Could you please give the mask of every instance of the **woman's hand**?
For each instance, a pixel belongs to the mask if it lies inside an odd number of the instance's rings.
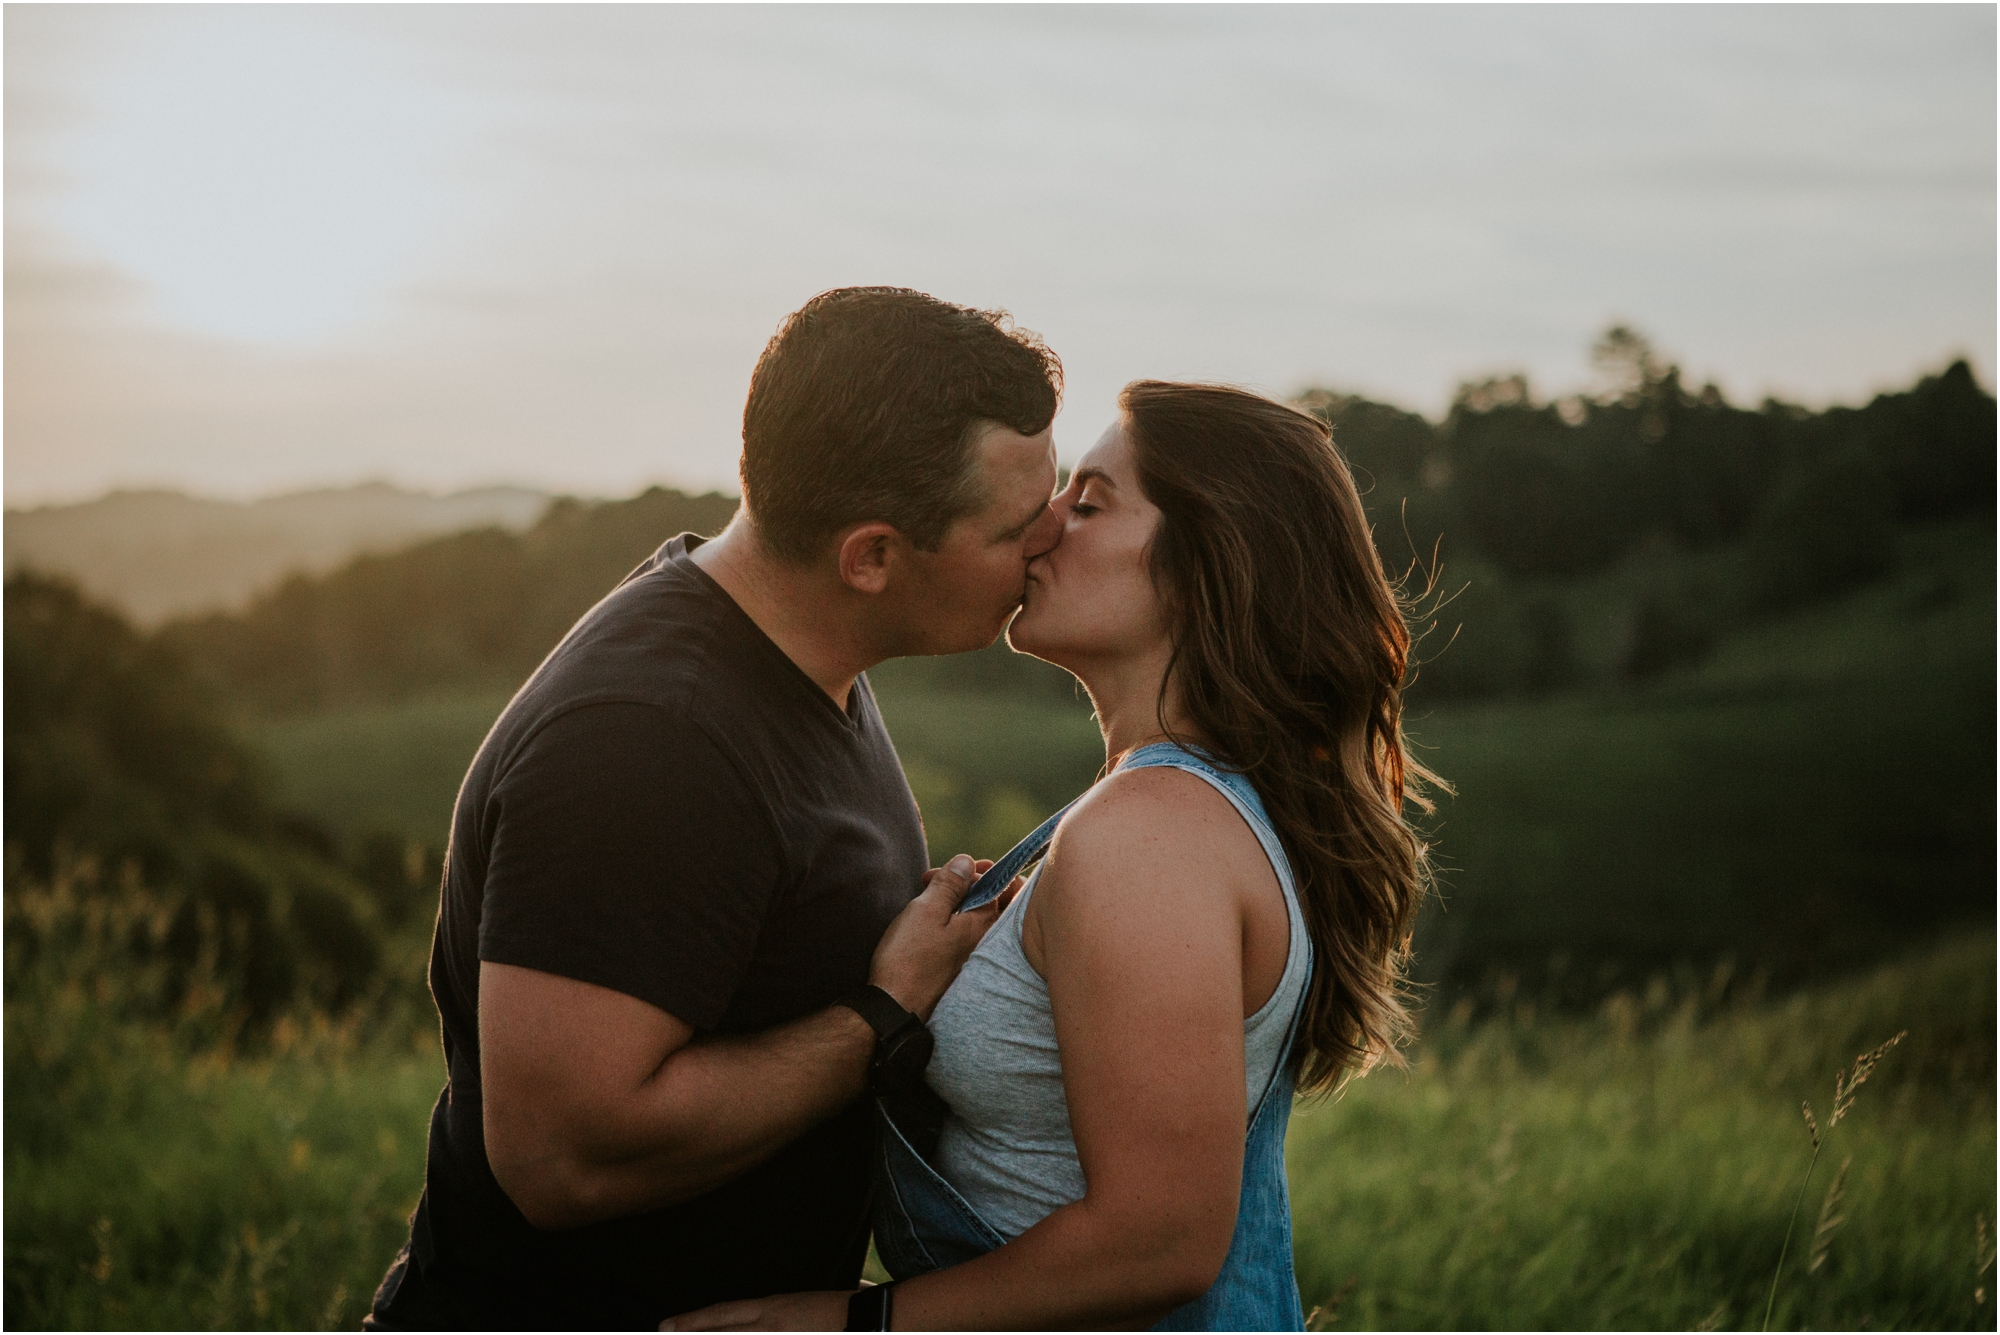
[[[838,1331],[846,1327],[848,1302],[854,1291],[844,1290],[781,1294],[759,1299],[729,1301],[661,1321],[660,1331],[775,1330]]]

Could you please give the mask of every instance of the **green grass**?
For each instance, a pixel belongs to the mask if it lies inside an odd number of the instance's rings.
[[[1408,1076],[1384,1070],[1351,1085],[1339,1102],[1299,1110],[1288,1143],[1301,1289],[1307,1305],[1337,1305],[1331,1324],[1340,1328],[1539,1329],[1757,1328],[1811,1145],[1798,1108],[1808,1098],[1826,1125],[1835,1071],[1902,1028],[1911,1032],[1864,1087],[1850,1117],[1832,1131],[1778,1290],[1773,1328],[1992,1329],[1993,1272],[1980,1273],[1980,1220],[1990,1248],[1994,1215],[1994,952],[1988,936],[1921,954],[1871,976],[1775,1005],[1713,1011],[1701,993],[1620,994],[1592,1019],[1550,1019],[1519,1003],[1482,1024],[1444,1017],[1417,1049]],[[1844,1216],[1819,1271],[1808,1270],[1815,1217],[1841,1158],[1850,1154]]]
[[[5,1028],[5,1313],[10,1328],[69,1329],[354,1328],[399,1245],[421,1186],[428,1112],[444,1074],[433,1013],[411,997],[422,971],[423,945],[413,934],[398,941],[397,969],[371,1004],[336,1023],[323,1015],[293,1013],[250,1040],[200,973],[184,991],[145,945],[148,930],[172,919],[143,889],[106,900],[43,887],[9,876]]]
[[[1810,1097],[1825,1119],[1834,1070],[1896,1029],[1910,1030],[1829,1138],[1829,1159],[1853,1155],[1843,1226],[1817,1273],[1797,1243],[1778,1295],[1777,1328],[1992,1328],[1992,1273],[1978,1274],[1977,1219],[1994,1220],[1994,953],[1990,936],[1948,945],[1857,980],[1771,1004],[1718,1003],[1713,992],[1620,994],[1591,1018],[1547,1019],[1518,997],[1484,1021],[1434,1013],[1407,1076],[1383,1070],[1295,1116],[1289,1147],[1300,1283],[1308,1307],[1338,1305],[1324,1325],[1423,1329],[1755,1327],[1809,1149],[1797,1102]],[[424,1128],[443,1073],[432,1027],[408,1011],[340,1024],[300,1016],[255,1052],[187,1038],[203,1026],[121,1017],[118,977],[72,960],[10,965],[6,1021],[5,1306],[13,1328],[353,1328],[398,1245],[421,1182]],[[1806,1202],[1807,1236],[1832,1164]]]
[[[1003,851],[1050,812],[1090,785],[1103,761],[1101,740],[1086,702],[908,690],[883,696],[880,704],[923,810],[933,853],[940,859],[963,850],[989,857]],[[347,838],[381,828],[443,845],[460,780],[509,695],[491,692],[442,695],[391,704],[354,705],[299,715],[243,719],[238,729],[274,766],[281,801],[316,817]]]
[[[1085,700],[1068,703],[1040,698],[918,692],[892,695],[884,691],[880,704],[924,817],[926,833],[934,864],[959,852],[995,858],[1093,782],[1104,762],[1102,739]]]
[[[69,1123],[57,1145],[18,1145],[10,1073],[6,1208],[6,1305],[8,1325],[17,1329],[351,1329],[357,1326],[391,1257],[402,1243],[421,1183],[427,1114],[441,1087],[442,1059],[364,1050],[334,1054],[324,1042],[279,1058],[203,1060],[156,1050],[144,1042],[105,1041],[95,1055],[117,1068],[69,1087],[61,1107]]]
[[[276,775],[278,801],[310,813],[346,837],[374,830],[391,830],[440,847],[446,842],[455,795],[476,750],[509,698],[509,692],[477,691],[393,703],[355,705],[296,715],[245,719],[238,731],[270,760]]]

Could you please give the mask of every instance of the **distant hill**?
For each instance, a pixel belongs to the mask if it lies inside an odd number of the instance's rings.
[[[396,699],[466,685],[517,686],[579,617],[663,542],[686,530],[709,536],[725,528],[737,506],[736,498],[715,493],[693,496],[657,486],[627,500],[602,502],[557,498],[533,525],[516,534],[488,527],[432,537],[393,552],[359,555],[323,575],[293,575],[259,593],[242,611],[180,617],[161,628],[155,638],[235,704],[284,710],[357,699]]]
[[[178,616],[240,606],[290,572],[329,572],[360,553],[391,550],[439,534],[486,526],[522,531],[542,516],[551,497],[525,488],[490,487],[437,496],[376,482],[344,488],[309,490],[247,503],[195,497],[167,490],[116,491],[92,502],[6,511],[4,560],[9,571],[25,566],[70,577],[94,597],[113,603],[142,626]]]

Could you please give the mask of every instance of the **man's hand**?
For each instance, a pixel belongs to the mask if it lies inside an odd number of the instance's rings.
[[[992,866],[992,862],[961,854],[925,874],[923,891],[895,918],[880,941],[872,959],[869,981],[887,992],[906,1008],[926,1020],[1008,900],[1006,895],[981,908],[962,913],[956,911],[980,873]]]
[[[496,1178],[533,1225],[561,1229],[692,1198],[749,1169],[787,1142],[848,1104],[862,1092],[874,1034],[854,1011],[839,1005],[765,1033],[693,1041],[695,1030],[672,1014],[610,989],[521,967],[486,962],[479,977],[485,1147]],[[925,889],[892,923],[874,957],[869,980],[926,1018],[995,917],[999,906],[953,914],[985,864],[962,856],[925,876]]]
[[[664,1320],[658,1325],[661,1331],[743,1330],[789,1330],[836,1331],[845,1329],[851,1289],[776,1295],[762,1299],[730,1301]]]

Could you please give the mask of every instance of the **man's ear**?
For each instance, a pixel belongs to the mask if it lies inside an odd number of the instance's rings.
[[[898,530],[885,522],[872,521],[852,527],[840,536],[837,551],[839,573],[843,582],[857,591],[873,595],[882,593],[887,586],[890,566],[895,558],[896,549],[904,541]]]

